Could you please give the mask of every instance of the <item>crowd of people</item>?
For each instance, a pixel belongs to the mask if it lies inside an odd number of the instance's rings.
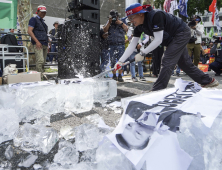
[[[126,18],[119,18],[118,11],[114,10],[111,10],[108,17],[107,22],[100,31],[101,45],[101,63],[100,67],[102,72],[109,66],[116,69],[113,72],[113,79],[120,82],[124,81],[122,77],[127,70],[127,66],[122,66],[126,61],[130,61],[130,70],[132,81],[137,82],[136,65],[140,81],[147,81],[144,77],[144,59],[148,54],[152,52],[152,69],[153,77],[157,77],[157,80],[153,87],[153,91],[166,88],[171,75],[174,75],[174,70],[176,67],[176,75],[180,77],[180,71],[182,70],[195,81],[202,85],[203,87],[216,86],[219,84],[216,79],[212,78],[197,68],[200,61],[204,64],[208,61],[210,57],[214,57],[215,61],[209,65],[209,69],[215,71],[217,77],[221,74],[222,64],[222,54],[217,49],[221,48],[220,42],[219,44],[211,42],[208,47],[202,40],[202,35],[204,31],[203,25],[200,24],[202,18],[198,16],[193,17],[192,21],[187,24],[181,19],[175,16],[160,10],[155,10],[148,4],[144,2],[143,7],[140,3],[136,3],[126,8]],[[39,72],[44,72],[44,65],[46,61],[48,50],[50,47],[51,52],[57,52],[57,44],[55,38],[58,32],[58,21],[53,24],[54,28],[49,32],[48,27],[43,18],[46,16],[46,7],[42,5],[37,7],[36,17],[32,17],[29,21],[28,30],[34,49],[36,60],[36,70]],[[50,63],[54,60],[57,61],[57,55],[50,55],[49,58]],[[48,36],[48,31],[51,36]]]
[[[200,60],[201,52],[205,47],[201,46],[202,40],[201,36],[204,32],[203,25],[200,24],[202,18],[198,16],[193,17],[192,21],[187,24],[181,19],[165,12],[160,10],[153,10],[151,6],[147,4],[143,4],[143,6],[139,3],[134,3],[126,9],[127,21],[129,22],[124,21],[126,18],[119,19],[118,12],[114,10],[110,11],[109,19],[101,30],[101,37],[106,44],[106,49],[102,49],[102,60],[101,69],[104,70],[109,60],[111,63],[111,67],[115,66],[115,71],[113,71],[113,79],[122,82],[122,73],[125,66],[121,68],[127,60],[135,59],[135,61],[138,65],[138,71],[140,80],[145,80],[142,71],[141,61],[142,63],[146,55],[151,52],[153,53],[153,76],[158,78],[154,85],[152,91],[160,90],[166,88],[171,75],[174,74],[174,69],[177,64],[177,68],[176,72],[178,77],[181,69],[189,76],[203,87],[213,87],[219,85],[217,80],[204,73],[197,67]],[[132,80],[137,81],[135,74],[135,64],[133,61],[130,65]],[[216,61],[209,67],[215,71]],[[119,71],[118,77],[116,77],[116,71]],[[201,57],[203,63],[204,57]],[[219,72],[215,74],[219,76]],[[126,50],[124,47],[125,43]]]

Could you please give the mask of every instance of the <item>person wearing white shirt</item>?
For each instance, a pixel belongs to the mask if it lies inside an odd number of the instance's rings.
[[[194,41],[190,40],[188,44],[187,45],[188,51],[190,58],[192,55],[192,51],[194,55],[194,57],[193,61],[194,65],[198,66],[198,64],[200,60],[201,45],[202,41],[202,35],[204,32],[204,27],[201,23],[200,25],[201,19],[198,15],[196,16],[195,16],[193,20],[196,22],[196,25],[194,26],[191,25],[190,27],[191,29],[191,39],[194,39],[192,40]]]

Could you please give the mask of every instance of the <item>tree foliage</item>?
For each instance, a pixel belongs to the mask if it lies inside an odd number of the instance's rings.
[[[187,7],[187,13],[189,17],[191,17],[196,14],[196,12],[203,14],[206,9],[207,11],[209,10],[209,6],[210,6],[213,0],[188,0]],[[156,0],[154,1],[154,5],[157,9],[158,8],[161,6],[162,10],[163,8],[164,0]],[[218,11],[222,6],[222,0],[217,0],[217,5]],[[178,0],[178,4],[179,4],[179,0]]]

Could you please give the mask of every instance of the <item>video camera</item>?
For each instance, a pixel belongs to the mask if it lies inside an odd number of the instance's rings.
[[[222,36],[213,36],[213,38],[215,41],[215,43],[222,43]]]
[[[112,10],[110,11],[110,15],[112,18],[112,23],[110,24],[115,25],[117,20],[118,14],[118,12],[114,10]]]

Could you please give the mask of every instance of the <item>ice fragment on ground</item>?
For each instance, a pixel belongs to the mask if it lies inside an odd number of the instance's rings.
[[[44,126],[49,125],[50,125],[50,116],[42,116],[41,118],[37,118],[36,122],[35,123],[35,124],[40,125],[46,125]]]
[[[76,126],[75,133],[75,137],[76,135],[75,142],[77,150],[81,152],[84,151],[97,148],[99,144],[99,143],[105,135],[109,133],[109,130],[100,129],[93,125],[89,124],[83,124],[77,127]]]
[[[101,116],[98,114],[91,114],[93,115],[89,115],[85,117],[85,118],[89,120],[91,124],[92,123],[94,125],[98,126]]]
[[[190,165],[189,170],[201,170],[205,169],[204,162],[203,143],[204,138],[206,137],[209,131],[209,128],[205,126],[200,118],[195,116],[190,115],[186,115],[181,117],[180,126],[180,132],[177,133],[177,137],[180,144],[180,147],[192,157],[193,157],[193,160]]]
[[[34,164],[33,166],[34,170],[38,170],[42,169],[42,166],[39,164]]]
[[[63,126],[62,128],[61,126],[60,132],[60,136],[65,138],[67,140],[74,138],[75,138],[74,128],[73,128],[69,126]]]
[[[29,167],[33,164],[34,164],[36,160],[38,157],[38,156],[32,154],[28,156],[22,161],[17,165],[20,167],[24,167],[28,168]]]
[[[1,124],[0,129],[0,143],[10,140],[14,138],[14,133],[18,130],[19,126],[19,120],[18,116],[13,109],[9,109],[5,110],[6,109],[0,109],[0,126]]]
[[[101,143],[96,152],[97,170],[135,170],[135,168],[133,165],[119,150],[109,139],[105,138],[104,139]]]
[[[14,155],[14,151],[12,146],[10,145],[6,148],[5,155],[6,159],[10,160]]]
[[[204,148],[203,146],[204,152],[205,170],[218,170],[222,169],[222,134],[221,136],[222,128],[222,110],[219,115],[216,118],[212,126],[208,135],[204,141]]]
[[[109,104],[108,107],[112,109],[116,114],[121,114],[122,112],[121,106],[121,102],[119,102],[115,101],[115,102]]]
[[[98,127],[103,128],[109,129],[111,128],[107,125],[105,123],[101,117],[99,121]]]
[[[61,164],[62,166],[67,167],[72,164],[77,164],[79,159],[79,155],[77,151],[76,152],[76,148],[75,145],[68,141],[64,140],[59,142],[59,148],[58,152],[54,157],[54,162],[57,163]]]
[[[45,154],[49,153],[50,151],[56,143],[58,141],[59,137],[57,133],[54,129],[40,125],[33,125],[26,123],[25,124],[21,126],[17,132],[16,132],[14,140],[13,139],[15,147],[22,147],[20,148],[26,151],[28,151],[37,150],[42,152]]]
[[[94,150],[89,150],[81,152],[80,162],[86,162],[91,163],[89,162],[94,163],[96,162],[96,149],[92,149]]]

